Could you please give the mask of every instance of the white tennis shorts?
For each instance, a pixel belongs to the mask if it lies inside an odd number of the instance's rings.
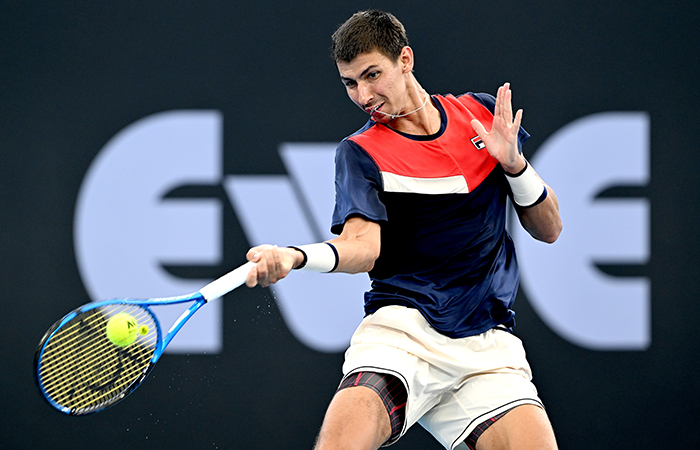
[[[402,380],[408,392],[406,417],[401,436],[417,421],[447,449],[466,448],[463,442],[478,425],[491,418],[516,406],[530,404],[541,406],[521,341],[506,330],[492,329],[476,336],[457,339],[448,338],[431,327],[418,310],[399,306],[384,307],[364,319],[352,337],[351,344],[346,353],[343,368],[344,377],[360,371],[370,371],[391,374]],[[397,439],[385,445],[396,443]]]

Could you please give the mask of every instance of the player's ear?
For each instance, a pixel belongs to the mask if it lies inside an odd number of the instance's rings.
[[[402,49],[398,59],[398,62],[402,69],[402,73],[408,73],[412,72],[414,64],[414,57],[412,49],[408,46],[404,46]]]

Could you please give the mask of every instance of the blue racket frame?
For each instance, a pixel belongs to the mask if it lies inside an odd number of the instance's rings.
[[[256,264],[248,262],[205,286],[197,292],[181,296],[141,299],[128,298],[107,300],[86,304],[69,313],[51,327],[45,334],[40,343],[35,355],[35,368],[34,372],[35,380],[44,398],[57,410],[70,415],[83,415],[98,412],[116,403],[126,397],[138,387],[148,375],[174,337],[193,315],[205,304],[209,301],[222,296],[243,284],[249,271]],[[40,376],[44,351],[54,335],[62,329],[66,324],[79,315],[95,309],[107,307],[111,305],[134,305],[145,309],[152,318],[156,328],[156,345],[148,366],[128,388],[116,398],[97,406],[85,410],[77,411],[59,404],[50,397]],[[156,316],[149,307],[184,303],[193,302],[176,320],[164,336],[161,325]]]

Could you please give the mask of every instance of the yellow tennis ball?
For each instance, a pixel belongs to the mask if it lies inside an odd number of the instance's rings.
[[[137,338],[138,323],[134,317],[126,313],[118,313],[107,321],[106,334],[109,340],[116,346],[127,346],[133,343]]]
[[[147,335],[149,331],[149,327],[146,325],[141,325],[138,330],[139,330],[139,334],[143,336]]]

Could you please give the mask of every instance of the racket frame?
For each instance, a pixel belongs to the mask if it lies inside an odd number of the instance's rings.
[[[89,303],[74,310],[52,325],[41,339],[36,351],[34,361],[34,378],[43,398],[53,407],[63,413],[70,415],[85,415],[101,411],[117,403],[134,391],[146,378],[167,347],[174,337],[193,315],[207,302],[222,296],[243,284],[248,273],[255,263],[248,262],[206,285],[197,292],[181,296],[139,299],[130,298],[114,299]],[[117,396],[87,410],[78,411],[59,404],[50,397],[46,391],[40,375],[44,350],[52,337],[65,325],[80,314],[109,305],[136,305],[144,308],[153,316],[156,327],[157,337],[156,344],[153,355],[148,365],[141,374],[123,391]],[[184,303],[193,302],[174,322],[164,337],[163,337],[160,323],[149,307]]]

